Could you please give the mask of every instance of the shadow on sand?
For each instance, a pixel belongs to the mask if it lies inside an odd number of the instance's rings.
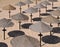
[[[54,27],[52,31],[54,33],[60,33],[60,27]]]
[[[52,44],[56,44],[60,42],[60,38],[56,36],[50,35],[52,36],[48,35],[43,37],[42,36],[42,41],[45,43]]]
[[[0,47],[8,47],[8,45],[6,43],[0,42]]]
[[[28,29],[29,29],[30,25],[32,25],[32,23],[27,23],[20,25],[23,27],[21,28]]]
[[[37,17],[35,18],[31,19],[34,21],[41,21],[42,18]]]
[[[22,31],[16,30],[12,30],[14,31],[11,31],[7,34],[11,37],[15,37],[23,35],[24,35],[26,34]]]

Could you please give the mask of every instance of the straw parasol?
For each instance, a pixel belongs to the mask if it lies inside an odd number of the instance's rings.
[[[32,23],[32,15],[33,17],[32,13],[34,13],[38,12],[38,9],[36,8],[31,7],[25,10],[26,13],[30,13],[31,15],[30,14],[31,20]]]
[[[41,10],[39,9],[44,8],[45,8],[47,7],[43,5],[40,3],[35,6],[33,7],[38,8],[39,12],[39,16],[40,18],[40,14]]]
[[[13,19],[17,21],[18,21],[19,25],[19,30],[20,28],[21,22],[24,21],[28,20],[29,19],[28,16],[25,15],[21,13],[17,13],[19,14],[16,14],[10,17]]]
[[[40,47],[41,47],[41,40],[42,34],[41,33],[44,32],[49,32],[53,29],[51,27],[44,23],[40,21],[39,22],[34,24],[30,26],[30,29],[36,32],[39,32],[40,34],[39,33],[40,39]]]
[[[48,5],[51,5],[49,1],[42,1],[41,4],[45,6],[46,6],[46,12],[47,14],[47,9]]]
[[[5,33],[6,29],[4,28],[10,27],[12,27],[14,25],[13,21],[12,23],[10,19],[2,18],[4,19],[0,19],[0,27],[2,27],[4,29],[2,30],[4,33],[4,41],[5,39]]]
[[[47,0],[51,2],[52,2],[52,9],[54,8],[53,5],[54,7],[54,2],[58,2],[58,0]]]
[[[42,19],[42,21],[52,24],[53,23],[59,23],[59,20],[54,17],[50,15]]]
[[[25,0],[25,2],[28,6],[29,9],[30,5],[30,4],[34,3],[30,0]]]
[[[26,5],[24,4],[26,3],[19,1],[21,2],[19,2],[15,5],[20,6],[20,12],[20,14],[22,9],[21,6],[22,6]]]
[[[55,10],[49,13],[53,15],[53,16],[57,16],[57,19],[59,19],[60,14],[60,10]]]
[[[52,28],[52,23],[59,23],[60,21],[54,17],[52,16],[47,16],[46,18],[42,18],[42,21],[49,23]],[[50,35],[53,35],[51,33],[50,31]]]
[[[25,35],[20,36],[16,37],[11,40],[11,43],[13,47],[39,47],[39,41],[33,37]]]
[[[16,8],[10,4],[5,6],[4,5],[3,10],[9,10],[9,17],[10,19],[11,10],[15,10]]]

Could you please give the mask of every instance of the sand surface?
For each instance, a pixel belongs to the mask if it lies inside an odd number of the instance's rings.
[[[11,16],[15,14],[19,13],[19,7],[13,4],[17,4],[16,3],[20,1],[18,0],[0,0],[0,8],[2,11],[0,14],[0,19],[3,18],[8,18],[8,11],[7,10],[3,10],[2,7],[6,5],[11,4],[16,7],[16,10],[13,10],[11,14]],[[8,36],[8,32],[12,31],[13,30],[18,30],[19,29],[18,26],[18,22],[13,20],[12,21],[16,24],[12,27],[8,28],[5,29],[7,29],[6,34],[6,40],[3,40],[3,35],[2,28],[0,28],[0,42],[4,42],[8,44],[8,47],[12,47],[11,43],[10,45],[10,40],[13,38]],[[38,34],[40,33],[32,31],[29,29],[20,29],[26,33],[26,35],[27,35],[31,36],[39,40]],[[41,46],[44,47],[60,47],[60,43],[54,44],[46,44],[43,42],[41,43],[46,45]],[[60,6],[60,1],[60,0],[59,1],[59,2],[57,2],[53,5],[56,6]],[[39,14],[37,13],[39,12],[33,14],[33,18],[36,17],[38,17]],[[49,35],[49,32],[45,32],[47,33],[43,33],[42,32],[43,36]],[[26,4],[25,6],[22,7],[23,10],[22,11],[28,8]],[[30,23],[30,18],[29,21],[23,22],[22,21],[22,25],[24,23]],[[60,36],[60,34],[55,33],[54,35],[58,36],[59,38]],[[35,0],[33,4],[32,3],[30,7],[35,5]],[[41,13],[46,11],[45,10],[45,8],[44,10],[43,8]],[[47,7],[49,8],[47,9],[51,9],[51,5]],[[57,27],[57,24],[52,25],[55,27]],[[27,16],[29,17],[30,14],[26,13]],[[35,23],[37,22],[32,22]],[[24,0],[22,0],[22,1],[23,1]]]

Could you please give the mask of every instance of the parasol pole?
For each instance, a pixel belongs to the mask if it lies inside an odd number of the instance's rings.
[[[40,37],[40,47],[42,47],[41,44],[41,39],[42,41],[41,37],[42,39],[42,34],[41,33],[37,35]]]
[[[60,23],[58,23],[58,28],[60,24]]]
[[[30,6],[30,4],[28,4],[28,9]]]
[[[9,17],[10,19],[11,12],[9,9]]]
[[[52,27],[52,24],[50,22],[50,27]],[[50,30],[50,35],[52,35],[52,32]]]
[[[46,14],[47,12],[47,4],[46,6]]]
[[[20,14],[22,9],[20,5]]]
[[[57,15],[57,19],[60,19],[59,15],[58,17]],[[58,23],[58,28],[60,24],[60,23]]]
[[[21,29],[21,21],[19,21],[19,29]]]
[[[57,18],[58,19],[60,19],[58,15]]]
[[[37,6],[37,2],[39,1],[36,0],[36,4]]]
[[[41,11],[39,7],[39,9],[39,16],[40,18],[40,13]]]
[[[20,14],[22,9],[20,5]],[[20,0],[19,0],[20,2],[22,1]]]
[[[52,10],[53,8],[53,1],[52,3]]]
[[[2,30],[4,35],[3,34],[4,37],[3,37],[5,41],[5,34],[6,29],[5,28]]]
[[[30,16],[31,18],[31,24],[32,22],[32,12]]]

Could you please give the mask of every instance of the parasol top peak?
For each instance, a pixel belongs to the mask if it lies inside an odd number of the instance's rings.
[[[25,0],[25,3],[27,4],[31,4],[34,3],[30,0]]]
[[[40,32],[38,33],[45,32],[49,32],[53,29],[51,27],[44,23],[40,21],[40,22],[34,24],[29,27],[30,29],[36,32]]]
[[[16,8],[10,4],[5,6],[2,8],[5,10],[15,10]]]
[[[25,4],[26,3],[19,1],[21,2],[19,2],[15,5],[20,6],[24,6]]]
[[[49,23],[60,23],[60,21],[56,18],[52,16],[48,16],[48,17],[42,19],[42,21]]]
[[[21,13],[19,13],[10,17],[13,19],[18,21],[22,20],[21,21],[23,20],[24,21],[29,19],[28,16],[25,15]]]
[[[33,7],[31,7],[27,9],[24,11],[27,13],[34,13],[38,12],[38,9]]]

